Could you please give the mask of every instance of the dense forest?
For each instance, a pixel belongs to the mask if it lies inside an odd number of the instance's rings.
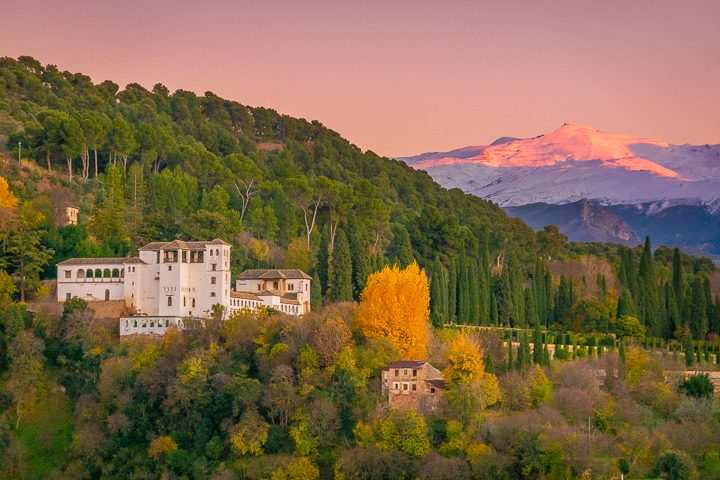
[[[504,337],[497,328],[526,328],[546,344],[548,332],[619,338],[651,338],[678,345],[708,365],[720,333],[720,303],[709,278],[717,272],[711,261],[649,243],[632,248],[617,245],[572,243],[552,225],[536,232],[489,201],[438,186],[426,173],[360,149],[321,124],[226,100],[210,92],[170,91],[160,83],[149,90],[138,84],[93,83],[90,77],[23,57],[0,59],[0,354],[3,469],[16,478],[107,478],[433,478],[491,478],[607,478],[626,470],[636,475],[720,478],[717,433],[718,409],[697,378],[686,384],[668,374],[680,368],[678,359],[630,348],[603,353],[596,345],[530,356],[528,337]],[[313,314],[301,320],[247,311],[225,322],[157,340],[118,341],[116,331],[92,323],[92,305],[67,301],[62,316],[28,312],[27,303],[49,297],[56,263],[70,257],[125,256],[151,240],[219,238],[232,243],[232,273],[259,267],[300,268],[313,276]],[[428,319],[434,327],[422,347],[432,361],[452,376],[456,358],[477,358],[444,412],[429,418],[384,411],[379,394],[379,368],[411,350],[374,338],[362,325],[367,282],[389,265],[412,270],[416,261],[427,284]],[[79,225],[59,226],[56,208],[68,201],[80,207]],[[567,262],[607,266],[563,275]],[[493,327],[461,335],[456,325]],[[596,371],[608,372],[604,381],[598,381]],[[688,476],[667,476],[672,468]]]
[[[708,275],[714,268],[712,263],[663,248],[606,246],[571,244],[552,225],[537,233],[490,202],[437,185],[427,174],[359,149],[319,123],[286,117],[266,108],[250,108],[207,92],[201,97],[182,89],[171,94],[161,83],[150,91],[135,83],[122,90],[109,80],[96,85],[87,76],[43,65],[30,57],[0,59],[0,130],[7,152],[2,171],[21,205],[14,234],[2,239],[4,261],[11,275],[23,277],[18,288],[22,299],[39,287],[37,280],[54,276],[54,264],[72,256],[123,256],[143,243],[154,240],[223,238],[234,245],[233,273],[249,267],[280,266],[300,268],[317,277],[316,303],[358,299],[368,274],[386,264],[406,265],[414,258],[430,274],[432,323],[524,326],[611,332],[622,315],[639,318],[650,336],[680,339],[689,331],[696,340],[720,332],[720,304],[711,291]],[[602,255],[613,263],[618,282],[609,289],[603,274],[582,278],[583,285],[551,278],[547,262],[584,254]],[[68,199],[82,207],[79,227],[55,227],[53,205]],[[18,257],[18,243],[30,247],[24,236],[40,237],[36,247]],[[31,159],[31,164],[10,161],[20,157]]]

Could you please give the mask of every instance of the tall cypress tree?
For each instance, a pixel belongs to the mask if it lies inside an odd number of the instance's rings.
[[[533,362],[536,364],[543,364],[543,343],[542,334],[538,325],[536,325],[533,334]]]
[[[440,326],[447,322],[447,287],[446,274],[438,258],[436,258],[432,265],[431,271],[430,292],[430,300],[431,320],[434,326]]]
[[[358,301],[365,286],[367,279],[371,272],[371,264],[369,243],[360,228],[357,220],[353,214],[348,219],[347,229],[352,263],[352,272],[353,294],[354,298]]]
[[[456,313],[457,309],[457,269],[455,259],[450,259],[450,266],[448,274],[448,322],[452,324],[457,323],[457,317]]]
[[[320,237],[319,246],[317,254],[316,272],[319,280],[319,284],[321,291],[322,299],[327,298],[328,292],[329,270],[329,242],[327,233],[325,228],[320,228]]]
[[[490,325],[497,326],[499,323],[499,316],[496,298],[492,292],[490,298],[490,315],[489,319]]]
[[[478,275],[477,265],[475,259],[469,261],[468,266],[468,278],[469,300],[469,323],[473,325],[480,325],[480,297]]]
[[[353,301],[352,274],[352,263],[349,245],[344,232],[341,229],[336,235],[336,237],[331,265],[330,280],[330,298],[333,302],[344,301]]]
[[[313,277],[311,291],[311,309],[315,310],[321,307],[323,298],[321,288],[321,283],[318,276],[317,271]]]
[[[681,257],[680,252],[678,248],[673,248],[672,275],[672,284],[678,309],[682,311],[683,301],[683,297],[685,290]]]
[[[702,278],[696,275],[690,283],[688,290],[685,296],[685,309],[684,307],[685,316],[684,320],[690,328],[693,338],[698,339],[703,339],[707,331],[707,308],[704,284]]]
[[[641,319],[645,324],[648,330],[648,334],[655,336],[661,336],[664,330],[660,316],[660,312],[654,266],[650,238],[646,237],[644,246],[640,261],[638,280],[638,306]]]

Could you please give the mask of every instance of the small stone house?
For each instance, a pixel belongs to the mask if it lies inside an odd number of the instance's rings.
[[[445,388],[442,373],[425,360],[399,360],[391,363],[382,370],[382,394],[387,395],[389,407],[403,410],[411,409],[421,413],[429,413],[437,410],[443,401]]]

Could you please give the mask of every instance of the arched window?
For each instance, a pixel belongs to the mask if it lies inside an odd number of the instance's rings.
[[[150,322],[150,328],[154,328],[154,322]]]
[[[91,269],[87,269],[86,274],[85,272],[85,277],[88,278],[93,278],[93,270]]]
[[[123,278],[124,278],[124,274],[125,272],[124,268],[120,270],[120,277]]]
[[[120,270],[116,268],[112,270],[112,278],[114,279],[118,279],[120,275],[119,271]]]
[[[99,269],[95,269],[94,279],[95,278],[97,279],[102,278],[102,273],[101,269],[97,268]]]
[[[134,328],[137,328],[138,325],[137,320],[134,320]]]
[[[77,272],[77,278],[80,279],[84,279],[85,277],[85,270],[83,269],[79,269]]]
[[[102,274],[103,278],[109,278],[111,277],[111,273],[110,269],[106,269],[108,268],[104,269]]]
[[[172,296],[168,296],[167,299],[167,306],[172,306]]]

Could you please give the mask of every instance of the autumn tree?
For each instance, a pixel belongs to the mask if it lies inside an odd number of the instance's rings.
[[[453,340],[449,348],[448,358],[449,364],[444,373],[448,398],[460,418],[466,422],[475,416],[476,412],[495,404],[500,398],[500,390],[498,381],[496,376],[486,372],[482,355],[479,345],[465,334],[461,334]]]
[[[239,423],[231,429],[229,438],[234,451],[241,455],[251,454],[252,455],[262,455],[263,451],[263,446],[267,440],[268,436],[268,431],[270,427],[254,409],[250,409],[244,413]]]
[[[404,358],[421,359],[425,357],[429,333],[429,285],[424,271],[414,262],[403,269],[397,266],[386,267],[381,271],[371,275],[362,294],[359,310],[359,316],[363,333],[369,338],[388,338],[402,353]]]
[[[315,332],[312,339],[312,345],[317,353],[318,359],[323,366],[333,365],[336,355],[345,348],[353,345],[352,334],[345,321],[338,315],[331,315],[325,319]]]
[[[169,453],[174,452],[178,450],[178,445],[170,436],[164,435],[156,438],[150,443],[148,450],[148,456],[153,459],[157,460],[163,455]]]

